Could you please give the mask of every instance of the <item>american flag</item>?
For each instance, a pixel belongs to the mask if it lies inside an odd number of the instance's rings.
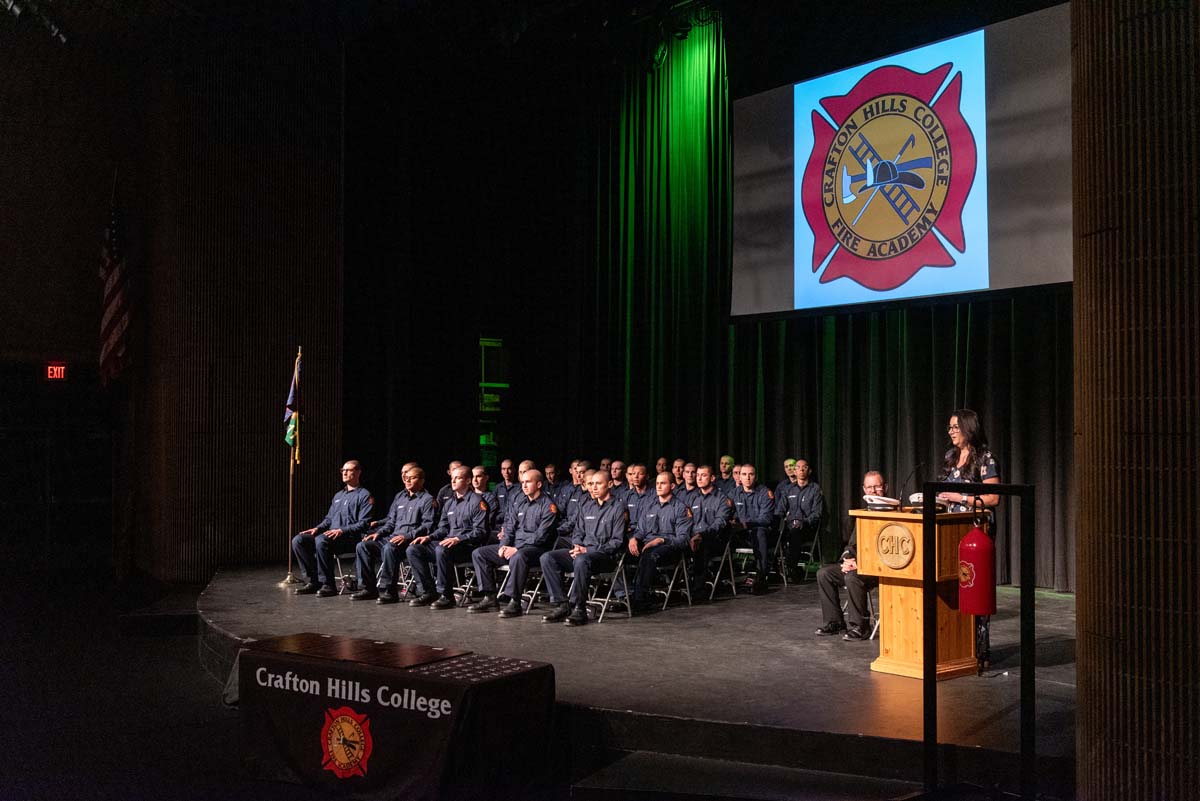
[[[99,274],[102,294],[102,315],[100,327],[100,377],[103,385],[115,379],[130,362],[129,343],[130,311],[130,298],[129,275],[122,243],[118,215],[114,207],[104,238]]]

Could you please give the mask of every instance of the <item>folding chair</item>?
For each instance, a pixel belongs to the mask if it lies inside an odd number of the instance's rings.
[[[472,583],[474,576],[474,571],[470,563],[461,563],[455,562],[454,567],[455,579],[452,591],[459,607],[464,607],[469,603],[472,592]]]
[[[734,597],[737,595],[736,580],[734,572],[733,559],[732,536],[726,538],[726,544],[723,552],[716,572],[711,582],[712,588],[710,592],[709,600],[711,601],[715,595],[717,587],[721,580],[721,572],[728,566],[729,583]]]
[[[609,572],[593,574],[593,578],[597,580],[597,588],[589,588],[590,593],[587,607],[595,613],[598,608],[597,622],[602,622],[610,606],[620,606],[624,608],[629,618],[633,618],[632,592],[628,585],[628,581],[625,568],[625,562],[628,551],[623,548],[621,556],[613,570]],[[598,599],[598,584],[607,578],[609,582],[608,591],[603,599]],[[620,598],[613,598],[613,594],[619,579],[624,595]]]
[[[682,591],[687,600],[688,606],[692,607],[692,599],[689,572],[687,568],[687,553],[681,553],[675,564],[666,590],[655,590],[656,593],[661,593],[664,597],[662,609],[665,611],[670,601],[671,595],[681,572],[683,576]],[[659,568],[660,572],[669,568],[664,566]]]
[[[540,566],[530,565],[528,569],[527,584],[529,579],[536,578],[535,586],[532,591],[522,589],[520,593],[523,611],[527,613],[535,607],[537,598],[543,586],[543,577]],[[497,596],[506,594],[511,574],[509,566],[505,564],[497,567],[497,574],[503,573],[503,579],[498,581]],[[508,593],[509,597],[515,597]]]
[[[866,597],[868,623],[873,627],[867,640],[872,640],[876,638],[880,625],[880,617],[876,609],[875,597],[878,586],[868,589]],[[848,608],[849,598],[841,604],[843,613]]]
[[[345,572],[342,562],[343,557],[354,559],[355,555],[354,551],[347,553],[334,553],[335,575],[335,583],[338,587],[338,594],[354,593],[358,588],[358,585],[356,573],[352,570],[348,573]]]
[[[772,567],[770,572],[780,576],[783,581],[784,589],[788,584],[786,558],[784,547],[785,534],[782,524],[777,534],[777,540],[768,563]],[[742,576],[749,575],[745,568],[746,560],[754,563],[757,570],[756,557],[753,547],[739,547],[732,550],[734,555],[742,558]],[[732,562],[730,568],[732,576]]]

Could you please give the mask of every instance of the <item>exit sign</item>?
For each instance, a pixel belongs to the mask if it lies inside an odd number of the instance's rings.
[[[56,361],[46,362],[44,376],[47,381],[67,381],[67,363]]]

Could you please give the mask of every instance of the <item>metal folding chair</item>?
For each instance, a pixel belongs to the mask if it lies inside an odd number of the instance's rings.
[[[711,582],[712,587],[709,598],[710,601],[714,598],[717,587],[721,580],[721,573],[727,566],[730,586],[734,598],[737,594],[736,579],[734,572],[733,559],[732,536],[726,537],[726,544],[724,549],[716,572]]]
[[[625,562],[628,551],[623,549],[622,554],[617,564],[611,572],[593,574],[596,584],[589,588],[590,595],[586,606],[596,614],[597,622],[602,622],[609,608],[613,606],[620,606],[624,608],[629,618],[633,618],[632,592],[628,585],[628,580],[625,568]],[[598,598],[598,588],[600,581],[608,580],[608,592],[602,600]],[[624,595],[620,598],[613,598],[613,594],[619,579]]]
[[[683,578],[683,584],[681,589],[690,608],[692,605],[692,601],[689,571],[687,569],[687,553],[681,553],[675,564],[667,588],[663,590],[654,591],[663,595],[663,604],[662,609],[665,611],[669,603],[677,581],[682,572]],[[659,568],[660,572],[669,568],[664,566]]]

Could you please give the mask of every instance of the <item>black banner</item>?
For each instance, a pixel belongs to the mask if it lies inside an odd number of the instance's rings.
[[[239,687],[246,764],[250,775],[301,782],[354,798],[423,800],[496,798],[497,789],[519,790],[548,772],[547,751],[554,697],[554,673],[551,665],[428,647],[389,644],[328,635],[304,634],[255,642],[239,654]]]

